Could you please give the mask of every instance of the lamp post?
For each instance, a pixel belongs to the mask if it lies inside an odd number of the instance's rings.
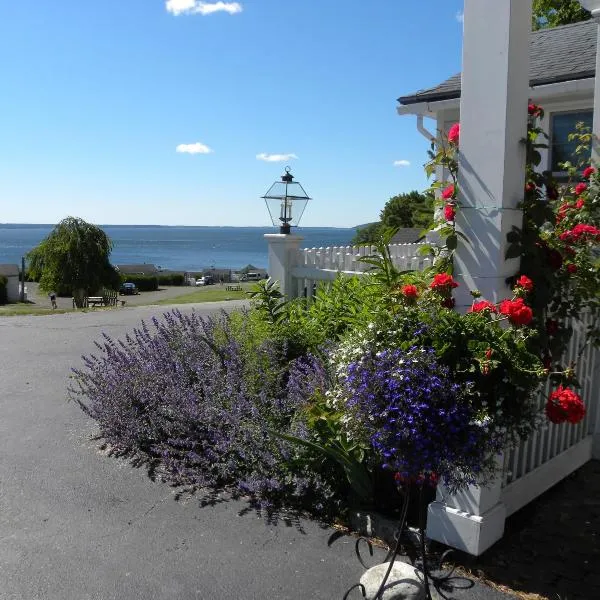
[[[281,181],[274,182],[267,192],[262,198],[264,199],[272,221],[275,226],[280,225],[280,234],[291,234],[291,226],[298,226],[307,204],[310,199],[301,184],[295,181],[289,166],[285,168],[285,174],[281,177]]]
[[[263,197],[274,226],[279,226],[279,233],[265,234],[268,245],[269,264],[268,271],[270,279],[278,282],[282,294],[288,298],[295,298],[298,294],[298,288],[294,288],[293,269],[298,266],[298,260],[300,244],[303,238],[297,235],[291,234],[291,227],[296,227],[299,223],[307,204],[310,199],[299,182],[294,181],[290,167],[286,167],[285,172],[280,181],[275,182]]]

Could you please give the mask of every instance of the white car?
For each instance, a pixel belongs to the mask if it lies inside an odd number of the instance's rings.
[[[202,286],[209,285],[213,284],[213,278],[210,276],[203,276],[196,280],[196,286]]]

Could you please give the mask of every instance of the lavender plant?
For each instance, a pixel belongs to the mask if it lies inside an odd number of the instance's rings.
[[[337,505],[339,493],[326,471],[312,465],[314,459],[309,452],[268,434],[269,429],[301,435],[308,435],[298,416],[315,388],[327,386],[325,375],[316,360],[306,358],[287,363],[284,359],[286,349],[252,331],[252,319],[246,316],[232,318],[224,314],[217,318],[204,319],[195,314],[187,315],[174,311],[153,322],[153,330],[144,324],[123,340],[114,340],[105,335],[103,344],[98,344],[99,356],[84,357],[84,367],[74,370],[70,394],[88,415],[97,421],[102,435],[115,451],[144,457],[160,465],[164,478],[173,483],[216,489],[228,489],[237,494],[247,494],[264,506],[285,500],[285,504],[323,510]]]

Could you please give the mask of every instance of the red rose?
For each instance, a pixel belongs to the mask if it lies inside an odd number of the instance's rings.
[[[533,313],[531,308],[525,305],[523,298],[518,298],[514,300],[503,300],[500,306],[500,313],[501,313],[507,316],[511,324],[516,325],[527,325],[533,320]]]
[[[531,292],[532,291],[534,286],[533,282],[530,278],[525,275],[522,275],[516,282],[516,286],[520,287],[521,288],[527,292]]]
[[[492,303],[486,300],[482,300],[474,303],[471,307],[468,312],[472,312],[475,313],[487,311],[494,313],[497,313],[497,307]]]
[[[593,166],[589,166],[583,171],[582,176],[583,178],[588,179],[596,172],[596,170]]]
[[[442,192],[441,195],[443,199],[448,200],[454,197],[455,191],[455,187],[453,184],[449,184]]]
[[[452,204],[447,204],[444,208],[444,215],[446,220],[449,221],[454,221],[456,213],[455,208]]]
[[[491,359],[491,358],[493,354],[493,349],[489,348],[486,351],[485,356],[488,360]]]
[[[433,290],[441,292],[450,292],[454,288],[458,287],[459,284],[454,281],[452,276],[446,273],[440,273],[435,275],[429,287]]]
[[[587,186],[588,187],[586,183],[580,182],[575,187],[575,194],[579,196],[580,195],[587,190]]]
[[[448,141],[452,144],[457,145],[459,144],[460,132],[460,123],[456,123],[449,129],[448,136]]]
[[[401,289],[402,294],[406,297],[412,299],[414,299],[418,297],[418,288],[414,285],[404,285]]]
[[[525,191],[528,193],[534,192],[537,188],[534,182],[527,182],[525,186]]]
[[[580,223],[575,226],[572,230],[568,230],[560,234],[559,238],[568,244],[573,244],[582,241],[584,243],[591,240],[596,241],[600,239],[600,230],[594,226]]]
[[[559,328],[559,324],[557,320],[553,319],[547,319],[546,322],[546,331],[549,336],[553,336],[557,333]]]
[[[582,209],[585,205],[585,203],[584,199],[580,198],[579,198],[575,204],[575,207],[578,209]]]
[[[566,268],[568,273],[570,274],[574,274],[577,272],[578,268],[576,264],[570,263],[571,264],[567,264]]]
[[[529,103],[528,108],[528,114],[531,116],[535,117],[539,117],[543,116],[543,109],[538,105],[533,103]]]
[[[563,423],[567,421],[572,424],[576,424],[582,421],[586,413],[586,408],[580,396],[573,391],[560,385],[550,396],[546,405],[545,410],[547,416],[550,421],[557,424]]]

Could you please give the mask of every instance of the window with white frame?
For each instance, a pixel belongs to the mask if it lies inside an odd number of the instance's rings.
[[[569,141],[569,134],[575,133],[577,124],[582,123],[591,129],[593,121],[593,112],[592,109],[552,113],[550,119],[550,165],[552,173],[564,173],[564,169],[561,164],[568,161],[575,165],[583,158],[576,156],[575,151],[578,144],[577,141]]]

